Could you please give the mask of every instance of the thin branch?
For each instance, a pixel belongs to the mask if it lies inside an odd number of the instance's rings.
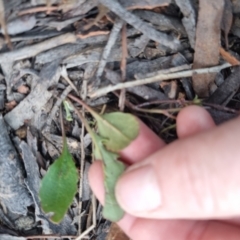
[[[103,51],[101,59],[99,63],[98,69],[96,74],[96,78],[99,79],[102,75],[107,62],[107,60],[110,54],[111,50],[115,43],[118,37],[120,31],[124,23],[124,21],[120,19],[117,19],[114,24],[108,39],[108,41]]]
[[[69,78],[68,75],[67,71],[65,66],[62,66],[61,71],[61,75],[68,83],[76,93],[78,96],[79,94],[79,92],[76,87]]]
[[[185,70],[189,70],[193,67],[192,66],[191,64],[185,64],[183,65],[174,67],[167,69],[162,69],[158,71],[148,73],[144,74],[139,73],[134,75],[136,79],[142,79],[146,78],[153,77],[160,74],[166,74],[178,72]]]
[[[217,72],[221,71],[221,70],[232,66],[232,65],[228,63],[221,64],[223,65],[208,68],[189,70],[175,73],[167,74],[160,74],[156,76],[144,79],[130,81],[125,83],[120,83],[113,86],[112,85],[106,86],[108,87],[101,88],[90,94],[90,98],[93,98],[102,96],[108,93],[113,91],[137,86],[141,85],[148,84],[155,82],[158,82],[166,80],[177,79],[185,77],[190,77],[194,75],[192,74],[197,74],[210,73]]]
[[[52,121],[55,116],[56,113],[63,101],[72,90],[73,90],[71,85],[69,85],[62,93],[60,97],[61,98],[58,98],[47,120],[46,125],[43,131],[43,133],[49,134],[48,133],[50,132],[50,128],[51,124]]]
[[[172,112],[178,112],[183,108],[168,109],[164,110],[166,109],[144,109],[134,108],[134,110],[141,112],[148,113],[157,114],[161,114],[166,116],[172,119],[176,119],[176,117],[169,113]]]
[[[124,24],[124,26],[122,28],[122,54],[121,65],[120,70],[121,68],[121,78],[122,82],[125,82],[126,78],[126,69],[128,53],[127,44],[126,26],[126,24]],[[119,102],[118,106],[119,104],[120,111],[124,111],[125,102],[126,96],[126,89],[122,89],[120,92]]]
[[[61,9],[61,7],[57,6],[53,6],[49,7],[47,6],[44,6],[40,7],[36,7],[28,9],[23,10],[19,12],[18,11],[18,16],[22,16],[23,15],[36,13],[41,12],[55,11],[55,10],[57,11]]]

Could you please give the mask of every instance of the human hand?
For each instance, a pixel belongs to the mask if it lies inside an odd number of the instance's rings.
[[[240,129],[239,125],[240,119],[238,118],[220,126],[216,127],[210,116],[204,109],[192,105],[182,110],[177,117],[177,131],[179,140],[167,145],[160,139],[147,127],[141,122],[139,136],[125,149],[121,153],[121,157],[127,164],[131,165],[119,180],[116,189],[116,196],[120,205],[126,212],[124,218],[117,223],[131,239],[138,240],[226,240],[240,240],[240,158],[239,143]],[[99,201],[104,203],[104,191],[102,166],[100,161],[96,161],[90,168],[89,177],[90,184]]]

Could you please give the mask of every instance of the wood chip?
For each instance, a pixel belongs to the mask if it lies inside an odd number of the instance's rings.
[[[221,37],[221,23],[224,4],[224,0],[211,1],[207,0],[199,0],[200,7],[197,26],[195,50],[193,69],[207,67],[218,65],[219,61],[220,35]],[[208,97],[210,93],[209,89],[212,83],[214,83],[215,78],[216,74],[211,72],[211,74],[207,73],[208,74],[197,75],[193,75],[193,87],[197,95],[202,98]]]
[[[210,97],[207,101],[207,102],[216,104],[223,105],[225,106],[232,98],[233,96],[238,90],[240,86],[239,76],[240,74],[240,67],[238,66],[239,67],[235,67],[234,71],[224,82]]]

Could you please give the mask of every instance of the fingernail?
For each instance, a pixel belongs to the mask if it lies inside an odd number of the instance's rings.
[[[146,211],[150,211],[155,209],[161,205],[161,194],[156,176],[156,175],[151,165],[147,165],[142,167],[135,169],[125,173],[120,179],[117,184],[116,189],[116,195],[117,199],[120,204],[124,209],[126,211],[130,213],[136,213]]]

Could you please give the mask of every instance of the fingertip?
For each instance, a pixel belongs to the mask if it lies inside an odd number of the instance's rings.
[[[129,146],[128,146],[123,150],[121,152],[121,158],[128,163],[131,164],[141,161],[151,154],[162,148],[165,144],[163,140],[158,137],[153,131],[140,120],[138,118],[139,124],[139,134],[135,140],[131,142]]]
[[[96,161],[91,164],[88,174],[89,183],[92,190],[95,195],[102,204],[103,204],[104,200],[104,191],[105,193],[104,187],[104,183],[103,185],[104,179],[103,173],[102,162],[100,161]]]
[[[177,133],[179,138],[181,138],[193,135],[200,132],[208,130],[214,127],[216,125],[215,124],[211,116],[203,107],[197,106],[189,106],[181,110],[177,117],[176,124],[177,122]]]

